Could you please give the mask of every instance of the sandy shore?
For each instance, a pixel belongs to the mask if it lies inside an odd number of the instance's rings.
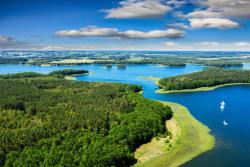
[[[214,137],[210,135],[210,129],[209,129],[194,118],[185,107],[175,103],[165,102],[161,102],[171,107],[174,113],[174,118],[166,122],[166,127],[171,133],[171,137],[161,138],[153,138],[151,142],[143,145],[135,151],[135,157],[140,161],[134,166],[149,167],[164,167],[168,166],[173,167],[179,166],[199,155],[205,152],[210,150],[214,147],[215,141]]]

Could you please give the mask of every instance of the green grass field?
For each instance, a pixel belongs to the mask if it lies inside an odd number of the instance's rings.
[[[135,164],[136,167],[174,167],[179,166],[199,155],[205,152],[210,150],[214,147],[215,143],[215,138],[210,135],[210,129],[195,119],[184,106],[174,103],[166,102],[162,102],[171,107],[174,113],[174,118],[177,122],[180,129],[180,133],[175,141],[171,143],[171,147],[160,139],[157,143],[154,138],[149,144],[152,149],[140,150],[140,152],[144,152],[145,156],[149,155],[154,154],[155,156],[143,162]],[[155,154],[154,147],[161,148],[161,151]],[[140,154],[140,158],[143,159],[143,158]],[[151,154],[150,151],[154,151]],[[148,153],[145,152],[148,151]],[[137,155],[137,153],[134,154]]]

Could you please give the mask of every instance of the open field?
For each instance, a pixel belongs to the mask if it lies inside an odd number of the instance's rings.
[[[156,77],[151,76],[149,77],[141,76],[138,78],[145,80],[154,81],[157,85],[157,82],[161,79]]]
[[[84,59],[63,59],[65,60],[55,61],[50,62],[50,64],[73,64],[84,63],[89,64],[87,63],[92,63],[96,60]]]
[[[49,62],[49,64],[65,65],[70,64],[90,64],[94,63],[98,61],[98,62],[102,62],[103,60],[99,60],[83,59],[62,59],[64,60],[56,61]],[[106,60],[104,61],[108,61],[113,62],[113,60]]]

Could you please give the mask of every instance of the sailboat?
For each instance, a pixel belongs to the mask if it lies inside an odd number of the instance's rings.
[[[225,126],[229,125],[228,124],[224,119],[223,124]]]
[[[222,109],[222,111],[225,107],[226,104],[223,100],[220,104],[220,109]]]

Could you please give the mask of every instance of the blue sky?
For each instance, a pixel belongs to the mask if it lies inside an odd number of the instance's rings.
[[[21,49],[44,50],[240,50],[245,51],[250,50],[250,0],[216,0],[107,0],[21,0],[0,0],[0,49]]]

